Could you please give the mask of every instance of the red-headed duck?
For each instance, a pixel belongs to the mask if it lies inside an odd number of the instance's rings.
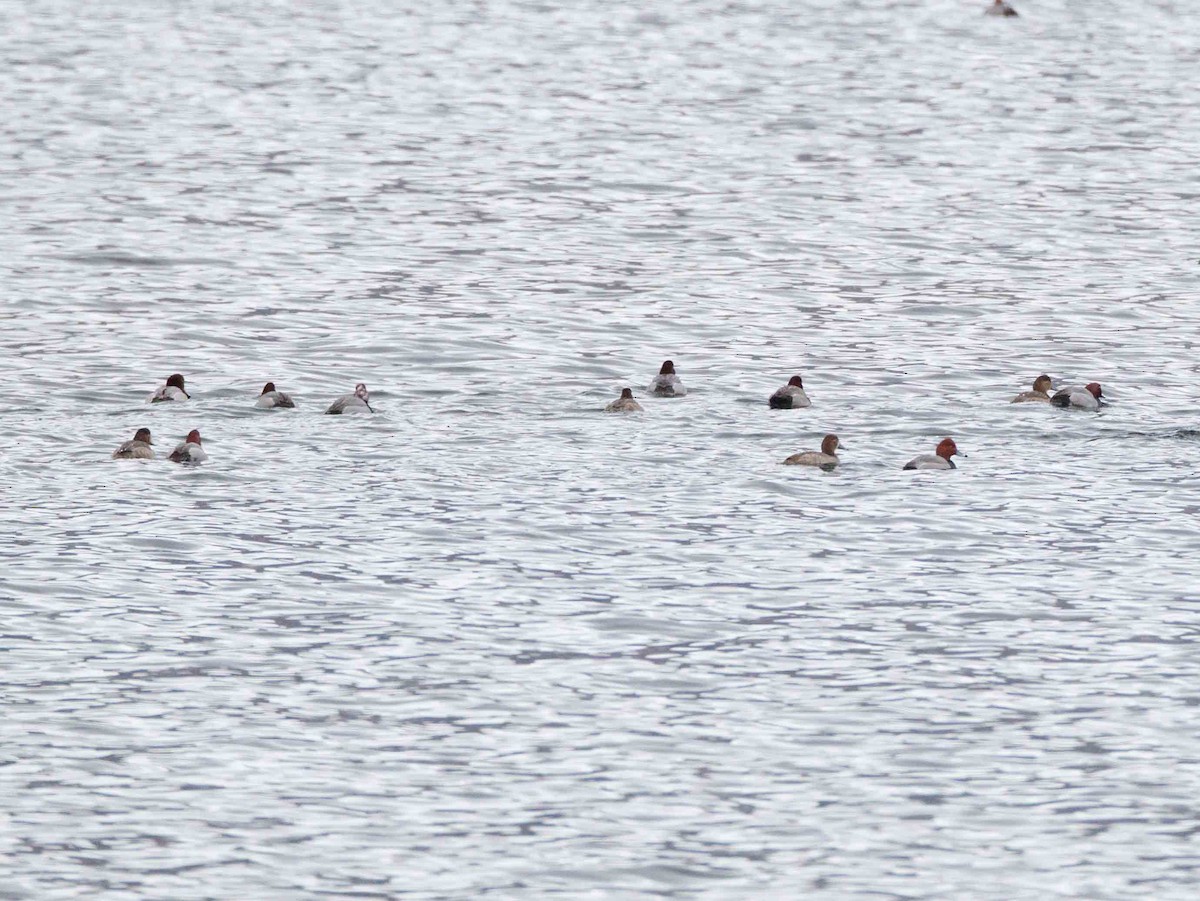
[[[346,394],[339,397],[331,404],[326,413],[335,415],[356,413],[375,412],[369,404],[369,394],[365,383],[358,383],[355,387],[355,391],[351,394]]]
[[[155,454],[152,448],[151,433],[148,428],[139,428],[132,439],[121,444],[112,454],[113,459],[153,459]]]
[[[836,467],[839,463],[839,459],[836,453],[840,446],[839,438],[833,434],[827,434],[822,441],[820,452],[811,451],[794,454],[784,460],[784,465],[797,465],[816,466],[828,471]]]
[[[1012,6],[1003,0],[994,0],[991,6],[985,9],[984,14],[990,16],[1017,17],[1018,13]]]
[[[797,375],[791,378],[787,384],[773,393],[769,399],[769,407],[773,409],[793,409],[810,407],[811,403],[804,390],[801,377]]]
[[[150,397],[149,402],[153,403],[179,401],[189,399],[190,395],[185,391],[184,377],[178,373],[168,376],[165,384],[161,387]]]
[[[1043,374],[1036,378],[1030,391],[1021,392],[1010,401],[1010,403],[1025,403],[1029,402],[1042,403],[1050,403],[1050,393],[1052,389],[1052,379],[1047,375]]]
[[[194,429],[189,432],[184,441],[175,447],[168,458],[171,462],[186,463],[198,463],[207,460],[208,456],[202,447],[200,432]]]
[[[935,455],[920,455],[912,459],[901,468],[905,470],[917,470],[934,469],[941,470],[957,468],[951,458],[953,455],[966,456],[958,452],[955,442],[950,438],[944,438],[937,446]]]
[[[1065,388],[1055,393],[1051,399],[1051,403],[1055,406],[1066,408],[1074,408],[1092,411],[1097,411],[1103,405],[1101,384],[1093,382],[1082,388]]]
[[[294,408],[295,404],[290,396],[277,390],[273,382],[267,382],[255,403],[256,408]]]
[[[681,397],[687,395],[687,390],[676,374],[673,362],[667,359],[662,365],[659,373],[651,383],[648,390],[656,397]]]
[[[609,403],[605,408],[605,412],[613,413],[642,412],[644,408],[633,398],[632,388],[623,388],[620,398]]]

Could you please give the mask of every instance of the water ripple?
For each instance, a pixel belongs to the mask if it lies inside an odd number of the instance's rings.
[[[1194,68],[1200,53],[1198,12],[1176,4],[1033,5],[1006,23],[959,4],[691,2],[658,8],[506,2],[483,6],[89,6],[54,0],[15,11],[0,38],[7,116],[0,128],[8,249],[0,323],[0,480],[7,498],[0,584],[4,605],[1,739],[10,897],[782,897],[1191,899],[1197,879],[1194,584],[1197,442]],[[1006,403],[1043,371],[1069,384],[1099,380],[1113,403],[1098,416]],[[969,456],[955,473],[900,473],[900,464],[950,433]],[[833,430],[846,442],[842,466],[832,474],[779,464]],[[375,417],[324,417],[325,406],[360,380],[371,386]],[[643,397],[662,359],[674,359],[691,393],[681,401]],[[815,403],[808,411],[769,411],[765,397],[798,371]],[[159,460],[115,463],[107,455],[140,426],[153,430]],[[192,428],[201,428],[210,462],[179,468],[161,457]],[[148,406],[148,394],[172,371],[187,374],[190,403]],[[252,401],[268,379],[297,398],[295,411],[257,411]],[[599,411],[629,385],[646,413],[620,418]]]

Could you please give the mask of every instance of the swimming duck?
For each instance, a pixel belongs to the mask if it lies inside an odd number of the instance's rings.
[[[801,377],[797,375],[791,378],[787,384],[773,393],[769,400],[769,407],[773,409],[789,409],[810,407],[811,403],[804,390]]]
[[[351,394],[346,394],[337,398],[326,411],[327,414],[344,414],[370,412],[374,412],[369,403],[369,394],[365,383],[358,383],[355,387],[355,391]]]
[[[659,373],[651,383],[648,390],[656,397],[681,397],[687,395],[687,390],[675,372],[674,364],[670,359],[663,363]]]
[[[986,8],[984,14],[990,16],[1017,17],[1018,13],[1012,6],[1003,0],[994,0],[991,6]]]
[[[823,437],[820,452],[809,451],[791,455],[783,461],[785,465],[799,465],[816,466],[828,471],[836,467],[839,462],[836,452],[840,445],[838,437],[833,434],[828,434]]]
[[[1097,411],[1102,405],[1102,392],[1100,384],[1093,382],[1082,388],[1064,388],[1055,393],[1050,401],[1054,406],[1066,408],[1074,408],[1092,411]]]
[[[633,412],[642,412],[644,408],[634,399],[631,388],[623,388],[620,398],[611,402],[604,408],[606,412],[616,412],[620,413]]]
[[[171,462],[186,463],[197,463],[207,460],[208,456],[202,447],[200,432],[194,429],[189,432],[184,441],[175,447],[168,458]]]
[[[267,382],[255,403],[256,408],[294,408],[295,404],[290,396],[277,390],[273,382]]]
[[[1047,375],[1043,374],[1036,378],[1030,391],[1021,392],[1010,401],[1010,403],[1025,403],[1030,402],[1049,403],[1051,398],[1049,393],[1052,389],[1052,379]]]
[[[132,439],[121,444],[112,454],[113,459],[153,459],[155,454],[152,448],[151,433],[148,428],[139,428]]]
[[[188,400],[191,396],[185,391],[184,378],[179,372],[168,376],[165,384],[154,393],[148,401],[153,403]]]
[[[935,455],[920,455],[912,459],[902,467],[903,470],[948,469],[956,469],[954,462],[950,459],[953,455],[966,456],[958,453],[954,440],[945,437],[937,446]]]

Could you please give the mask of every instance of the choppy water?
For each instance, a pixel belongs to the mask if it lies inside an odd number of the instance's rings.
[[[1027,1],[1016,21],[985,19],[977,2],[540,4],[57,3],[6,6],[0,36],[3,299],[0,309],[0,481],[3,491],[0,777],[3,898],[430,898],[518,897],[1130,899],[1196,897],[1200,819],[1197,382],[1200,11],[1185,3]],[[1005,403],[1043,370],[1066,383],[1100,380],[1114,404],[1096,416]],[[198,469],[107,458],[139,425],[152,428],[161,452],[200,427],[212,460]],[[642,389],[667,356],[692,392],[627,418],[597,412],[625,384]],[[778,465],[831,430],[842,436],[844,467],[831,474]],[[899,465],[949,434],[969,456],[955,473],[900,473]],[[372,386],[375,417],[322,417],[321,409],[360,379]],[[815,403],[809,411],[768,411],[765,396],[799,371]],[[188,375],[191,403],[148,407],[144,399],[173,370]],[[296,412],[257,412],[249,404],[268,378],[297,397]]]

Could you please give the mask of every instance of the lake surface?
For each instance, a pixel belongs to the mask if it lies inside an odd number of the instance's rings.
[[[1020,19],[987,19],[980,3],[755,2],[323,4],[51,1],[7,6],[0,17],[0,207],[4,222],[0,317],[0,662],[0,899],[568,898],[1195,899],[1200,878],[1200,510],[1197,330],[1200,325],[1200,8],[1173,2],[1019,2]],[[1099,381],[1112,404],[1096,415],[1007,402],[1044,370],[1064,385]],[[968,456],[954,473],[901,473],[901,463],[950,434]],[[833,474],[779,464],[839,433],[844,465]],[[362,380],[371,387],[375,416],[323,417],[324,406]],[[154,432],[159,460],[115,463],[109,453],[143,425]],[[814,403],[807,411],[769,411],[765,398],[799,372]],[[647,398],[645,385],[668,357],[691,392],[681,400]],[[189,429],[200,428],[211,461],[186,469],[163,459]],[[149,407],[147,396],[173,371],[186,374],[192,401]],[[296,396],[296,411],[255,411],[252,402],[267,379]],[[647,408],[634,417],[599,412],[626,385]]]

